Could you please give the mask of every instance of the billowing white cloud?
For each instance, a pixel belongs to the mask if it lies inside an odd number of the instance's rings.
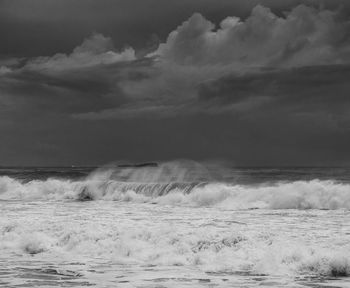
[[[339,18],[336,12],[325,10],[320,10],[300,4],[282,17],[276,15],[268,8],[261,6],[256,6],[249,17],[244,20],[234,17],[229,17],[220,22],[220,27],[216,30],[215,25],[198,13],[192,16],[174,31],[170,33],[165,43],[160,44],[159,49],[150,55],[158,55],[162,60],[181,65],[208,65],[231,66],[231,68],[264,67],[268,66],[281,67],[286,67],[329,64],[341,64],[350,62],[350,37],[348,32],[350,28],[349,22]]]
[[[26,69],[43,70],[52,70],[56,71],[74,69],[89,67],[104,64],[111,64],[124,61],[131,61],[136,59],[134,49],[128,48],[120,52],[116,52],[111,38],[96,33],[84,40],[82,44],[74,49],[72,53],[68,55],[61,53],[59,53],[51,57],[39,57],[29,60],[25,66]]]

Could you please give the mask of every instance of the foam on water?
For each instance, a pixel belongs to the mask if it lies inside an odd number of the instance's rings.
[[[8,199],[33,200],[37,199],[56,200],[70,199],[75,200],[108,200],[134,202],[147,202],[163,204],[198,206],[217,206],[228,209],[250,209],[254,208],[275,209],[350,209],[350,184],[337,182],[332,180],[289,181],[246,185],[240,185],[231,180],[227,181],[224,176],[227,171],[216,169],[210,166],[203,167],[198,164],[166,163],[156,167],[116,169],[109,168],[99,169],[83,179],[79,180],[59,179],[35,180],[26,182],[5,176],[0,177],[0,199]]]
[[[230,211],[211,208],[171,207],[167,206],[106,201],[78,202],[29,202],[21,203],[9,201],[1,207],[7,214],[7,218],[0,218],[0,250],[2,258],[23,260],[28,259],[41,261],[40,269],[45,271],[55,263],[54,268],[58,271],[68,271],[84,277],[90,277],[89,271],[95,270],[99,273],[107,273],[105,267],[111,267],[111,282],[115,277],[115,273],[121,268],[113,268],[113,265],[121,265],[144,276],[150,267],[160,276],[162,267],[176,267],[184,273],[190,269],[200,278],[205,272],[211,280],[216,274],[234,279],[240,275],[247,277],[277,277],[282,281],[292,281],[297,277],[314,277],[318,279],[350,276],[350,245],[348,234],[341,230],[341,224],[350,216],[340,211],[325,211],[315,210],[311,212],[296,210],[280,213],[261,210]],[[83,263],[77,271],[66,263]]]
[[[258,184],[238,184],[225,169],[189,162],[175,162],[149,167],[106,167],[95,171],[87,177],[76,180],[71,179],[21,180],[6,176],[0,177],[0,251],[0,283],[8,287],[35,285],[44,287],[97,285],[97,287],[125,287],[157,285],[160,280],[166,287],[201,287],[211,285],[221,287],[257,287],[263,285],[270,287],[296,287],[295,282],[315,287],[320,282],[338,281],[335,287],[349,287],[350,265],[350,184],[329,180],[271,181]]]
[[[47,235],[41,232],[25,232],[23,228],[19,226],[2,236],[2,244],[0,248],[5,249],[13,248],[17,253],[24,253],[32,255],[43,253],[70,253],[76,257],[83,255],[93,257],[110,257],[126,263],[132,262],[155,265],[196,266],[206,271],[217,272],[228,272],[243,271],[253,274],[274,274],[278,273],[311,274],[321,276],[350,276],[350,262],[349,245],[338,251],[332,251],[322,248],[305,246],[300,243],[287,243],[280,239],[274,240],[272,235],[260,234],[252,235],[240,231],[236,231],[219,236],[212,233],[211,229],[199,229],[194,233],[183,232],[162,227],[155,230],[147,229],[135,230],[130,227],[123,231],[93,231],[93,227],[88,231],[78,229],[74,231],[55,230],[56,235]]]

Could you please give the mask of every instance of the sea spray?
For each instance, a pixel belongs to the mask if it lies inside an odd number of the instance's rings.
[[[0,199],[47,200],[68,200],[89,201],[94,200],[138,202],[148,202],[166,205],[173,205],[221,207],[227,209],[298,209],[302,210],[309,209],[350,209],[350,184],[332,180],[327,180],[271,181],[264,183],[240,184],[235,181],[234,177],[229,177],[230,173],[235,174],[222,166],[210,164],[205,165],[190,161],[177,161],[163,163],[156,166],[126,167],[110,166],[97,169],[85,178],[78,180],[51,178],[44,180],[21,181],[7,176],[0,177]]]

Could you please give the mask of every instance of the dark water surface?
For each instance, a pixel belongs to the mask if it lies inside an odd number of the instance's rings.
[[[224,176],[226,180],[240,184],[260,183],[280,181],[308,181],[316,179],[323,180],[332,180],[349,183],[350,181],[350,167],[239,167],[230,166],[226,167]],[[98,168],[93,166],[87,167],[0,167],[0,176],[7,176],[27,181],[34,180],[45,180],[49,178],[66,179],[78,180],[87,176],[93,171]],[[141,169],[145,167],[142,163],[141,164],[129,165],[119,165],[107,166],[122,170],[127,166],[128,168]],[[151,167],[157,163],[145,163]]]

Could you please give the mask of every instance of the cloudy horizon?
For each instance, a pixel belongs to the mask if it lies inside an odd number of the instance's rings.
[[[0,165],[99,165],[117,160],[144,161],[190,158],[195,160],[224,159],[240,166],[305,166],[350,165],[350,124],[350,81],[350,4],[345,1],[230,1],[222,0],[218,2],[193,0],[176,2],[148,0],[141,3],[136,1],[56,1],[0,1],[0,34],[3,39],[0,46]]]

